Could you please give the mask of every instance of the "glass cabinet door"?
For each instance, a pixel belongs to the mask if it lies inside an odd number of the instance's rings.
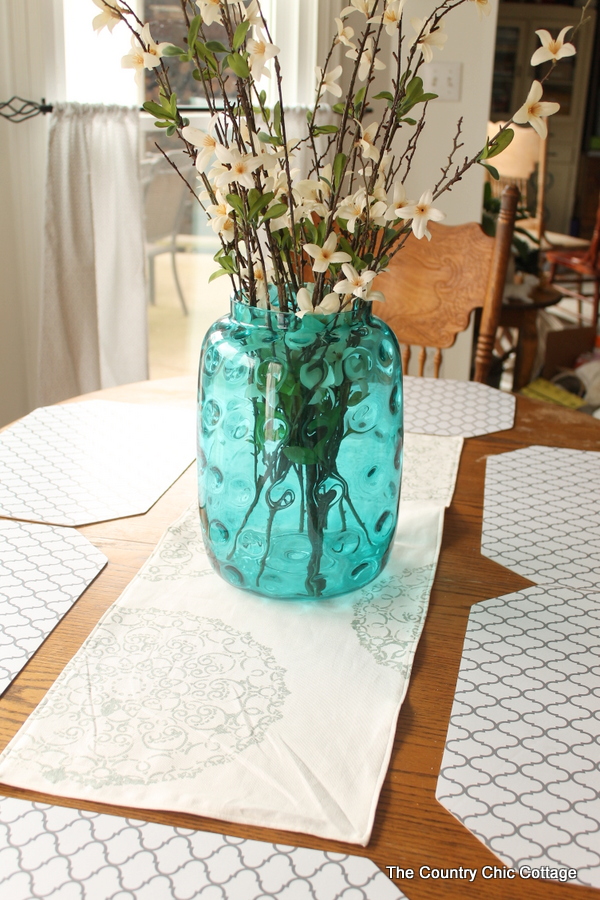
[[[521,28],[517,26],[499,24],[497,30],[491,106],[491,119],[496,120],[508,119],[513,111],[513,96],[516,78],[519,73],[519,47],[521,35]]]

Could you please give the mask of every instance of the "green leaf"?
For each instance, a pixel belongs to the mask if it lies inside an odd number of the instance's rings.
[[[206,63],[209,68],[215,73],[218,71],[218,64],[215,56],[202,42],[196,42],[195,47],[198,54]]]
[[[321,126],[318,126],[313,129],[313,135],[328,134],[333,134],[338,132],[339,130],[338,126],[334,125],[325,125]]]
[[[175,45],[170,45],[165,47],[163,51],[163,56],[168,57],[182,56],[188,57],[187,51]]]
[[[502,132],[494,139],[488,143],[488,151],[485,158],[491,158],[498,155],[506,149],[512,141],[514,136],[514,131],[509,128]]]
[[[380,99],[385,99],[391,102],[393,102],[394,97],[393,97],[392,93],[391,93],[387,91],[382,91],[375,95],[373,99],[377,100]]]
[[[307,232],[310,239],[310,242],[316,244],[318,241],[318,232],[316,227],[310,219],[306,219],[304,222],[304,227]]]
[[[314,465],[317,461],[317,455],[315,451],[310,448],[302,447],[285,447],[283,450],[283,455],[293,463],[300,465]]]
[[[439,95],[438,95],[434,93],[423,93],[419,98],[418,102],[427,102],[434,99],[437,99]]]
[[[366,87],[363,87],[359,89],[354,98],[354,104],[358,106],[360,104],[361,104],[365,96],[366,92]]]
[[[250,21],[242,21],[237,27],[235,31],[232,45],[234,50],[237,50],[243,44],[250,26]]]
[[[200,15],[196,15],[192,20],[189,27],[188,34],[188,47],[192,48],[196,42],[198,37],[199,29],[202,22],[202,18]]]
[[[335,157],[333,165],[333,179],[336,190],[340,183],[347,161],[347,157],[344,153],[340,152]]]
[[[207,49],[211,51],[217,53],[229,53],[228,49],[222,43],[218,41],[207,41],[205,45]]]
[[[246,61],[239,53],[236,53],[227,55],[227,64],[238,78],[248,78],[250,75],[250,71]]]
[[[274,192],[268,192],[262,195],[257,191],[249,193],[249,203],[250,201],[249,211],[249,218],[252,219],[274,199]],[[258,196],[251,200],[250,195],[255,192]]]
[[[401,122],[414,126],[417,124],[416,120],[412,118],[405,117],[398,120],[400,122]]]
[[[279,101],[275,104],[273,112],[274,118],[274,129],[277,135],[281,138],[281,105]]]
[[[212,275],[208,278],[209,283],[223,276],[231,273],[228,272],[224,269],[220,269],[210,274]]]
[[[265,213],[263,217],[263,222],[271,219],[280,217],[286,213],[288,209],[287,205],[283,203],[278,203],[272,207]]]
[[[419,76],[415,76],[406,86],[406,97],[408,98],[413,96],[413,95],[417,96],[423,94],[423,81]]]
[[[498,170],[494,167],[480,160],[479,159],[479,164],[485,167],[489,171],[491,175],[495,180],[499,180],[500,176]]]
[[[280,146],[282,142],[281,143],[281,138],[272,136],[265,132],[260,132],[258,136],[260,142],[276,146]]]
[[[171,136],[176,132],[176,126],[174,125],[169,125],[166,130],[166,135],[170,137]]]
[[[345,109],[345,103],[336,103],[336,104],[332,106],[332,110],[337,114],[341,115],[344,113]]]
[[[152,115],[157,118],[164,119],[172,119],[175,117],[163,107],[156,103],[152,101],[148,101],[143,104],[143,108]]]
[[[243,203],[239,195],[231,193],[226,196],[227,201],[240,216],[244,217],[244,210]]]

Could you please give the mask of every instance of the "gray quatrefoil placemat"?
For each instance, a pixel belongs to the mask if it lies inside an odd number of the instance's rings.
[[[231,837],[5,797],[0,799],[0,880],[4,897],[14,900],[150,900],[263,900],[268,897],[280,900],[402,900],[405,896],[370,859]]]
[[[471,611],[437,792],[439,801],[508,865],[577,869],[577,883],[600,887],[600,591],[586,593],[566,584],[538,586],[475,605]]]
[[[50,524],[75,526],[145,513],[195,459],[195,427],[193,411],[158,406],[94,400],[38,409],[0,434],[0,516]]]
[[[480,383],[406,376],[404,380],[404,424],[407,431],[429,434],[470,437],[506,430],[513,427],[515,412],[515,397]]]
[[[82,535],[70,528],[54,527],[37,524],[0,520],[0,694],[4,691],[63,617],[107,563],[107,558]]]
[[[538,584],[567,578],[582,589],[600,584],[600,453],[542,446],[532,446],[488,458],[486,466],[486,480],[481,552],[485,556]]]
[[[536,586],[475,605],[471,610],[437,793],[439,801],[508,865],[575,869],[577,883],[600,887],[600,453],[534,446],[490,458],[487,462],[482,554],[536,582]]]

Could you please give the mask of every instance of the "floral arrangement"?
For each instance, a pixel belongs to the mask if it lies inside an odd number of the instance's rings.
[[[372,288],[374,278],[385,270],[412,231],[417,238],[430,238],[428,222],[445,218],[436,201],[475,165],[483,165],[498,178],[490,161],[512,141],[511,123],[530,124],[543,138],[547,132],[546,118],[559,110],[559,103],[543,102],[543,84],[560,58],[575,54],[575,45],[566,41],[567,27],[555,39],[545,29],[537,32],[542,44],[532,57],[532,66],[548,61],[552,64],[542,81],[533,81],[528,97],[513,116],[474,156],[458,160],[462,124],[459,120],[448,159],[434,186],[426,186],[418,200],[407,198],[404,185],[423,132],[428,105],[437,95],[425,92],[419,72],[446,45],[445,18],[466,2],[482,17],[490,12],[490,0],[442,0],[427,17],[405,19],[405,0],[353,0],[340,12],[323,67],[317,68],[314,105],[307,113],[307,135],[300,140],[287,132],[279,57],[259,0],[181,0],[182,46],[157,42],[126,0],[93,0],[100,10],[93,23],[97,31],[125,23],[131,31],[131,49],[122,66],[135,69],[138,80],[150,68],[158,79],[160,102],[146,102],[143,107],[157,119],[156,126],[180,138],[197,169],[200,191],[189,185],[223,245],[215,257],[219,269],[211,277],[229,276],[236,296],[251,305],[299,313],[336,313],[356,303],[384,297]],[[192,64],[212,116],[206,133],[194,127],[181,114],[169,81],[169,65],[175,60]],[[386,68],[381,52],[386,40],[393,44],[389,89],[371,94],[376,73]],[[294,158],[303,143],[310,149],[310,170],[301,177]],[[260,82],[264,75],[275,79],[277,100],[271,109]],[[320,124],[319,110],[332,99],[333,124]],[[349,63],[347,71],[331,62],[338,46]],[[221,41],[207,38],[207,26],[222,26]],[[236,97],[229,96],[225,83],[235,76]],[[585,20],[585,8],[573,35]]]

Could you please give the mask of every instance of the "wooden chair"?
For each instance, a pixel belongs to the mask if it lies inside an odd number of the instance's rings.
[[[488,375],[503,296],[519,191],[513,184],[504,189],[495,239],[486,235],[478,223],[451,226],[429,223],[432,238],[417,240],[411,233],[405,245],[393,258],[387,272],[375,280],[374,287],[385,294],[387,303],[374,303],[373,312],[387,322],[395,332],[402,346],[403,368],[407,371],[413,345],[420,347],[419,362],[419,376],[424,372],[427,348],[435,348],[434,363],[434,377],[438,377],[442,358],[442,350],[454,344],[457,334],[467,328],[472,310],[482,308],[481,324],[476,348],[474,381],[484,382]]]
[[[578,316],[580,325],[583,318],[583,302],[592,303],[591,318],[591,325],[595,327],[597,323],[600,298],[600,197],[599,200],[594,231],[588,249],[570,250],[565,248],[546,250],[546,259],[550,265],[549,276],[549,282],[557,288],[564,296],[573,298],[578,301]],[[583,294],[582,289],[584,281],[593,282],[593,295]],[[576,289],[566,287],[564,283],[575,282]],[[559,269],[568,270],[561,274],[557,273]]]

